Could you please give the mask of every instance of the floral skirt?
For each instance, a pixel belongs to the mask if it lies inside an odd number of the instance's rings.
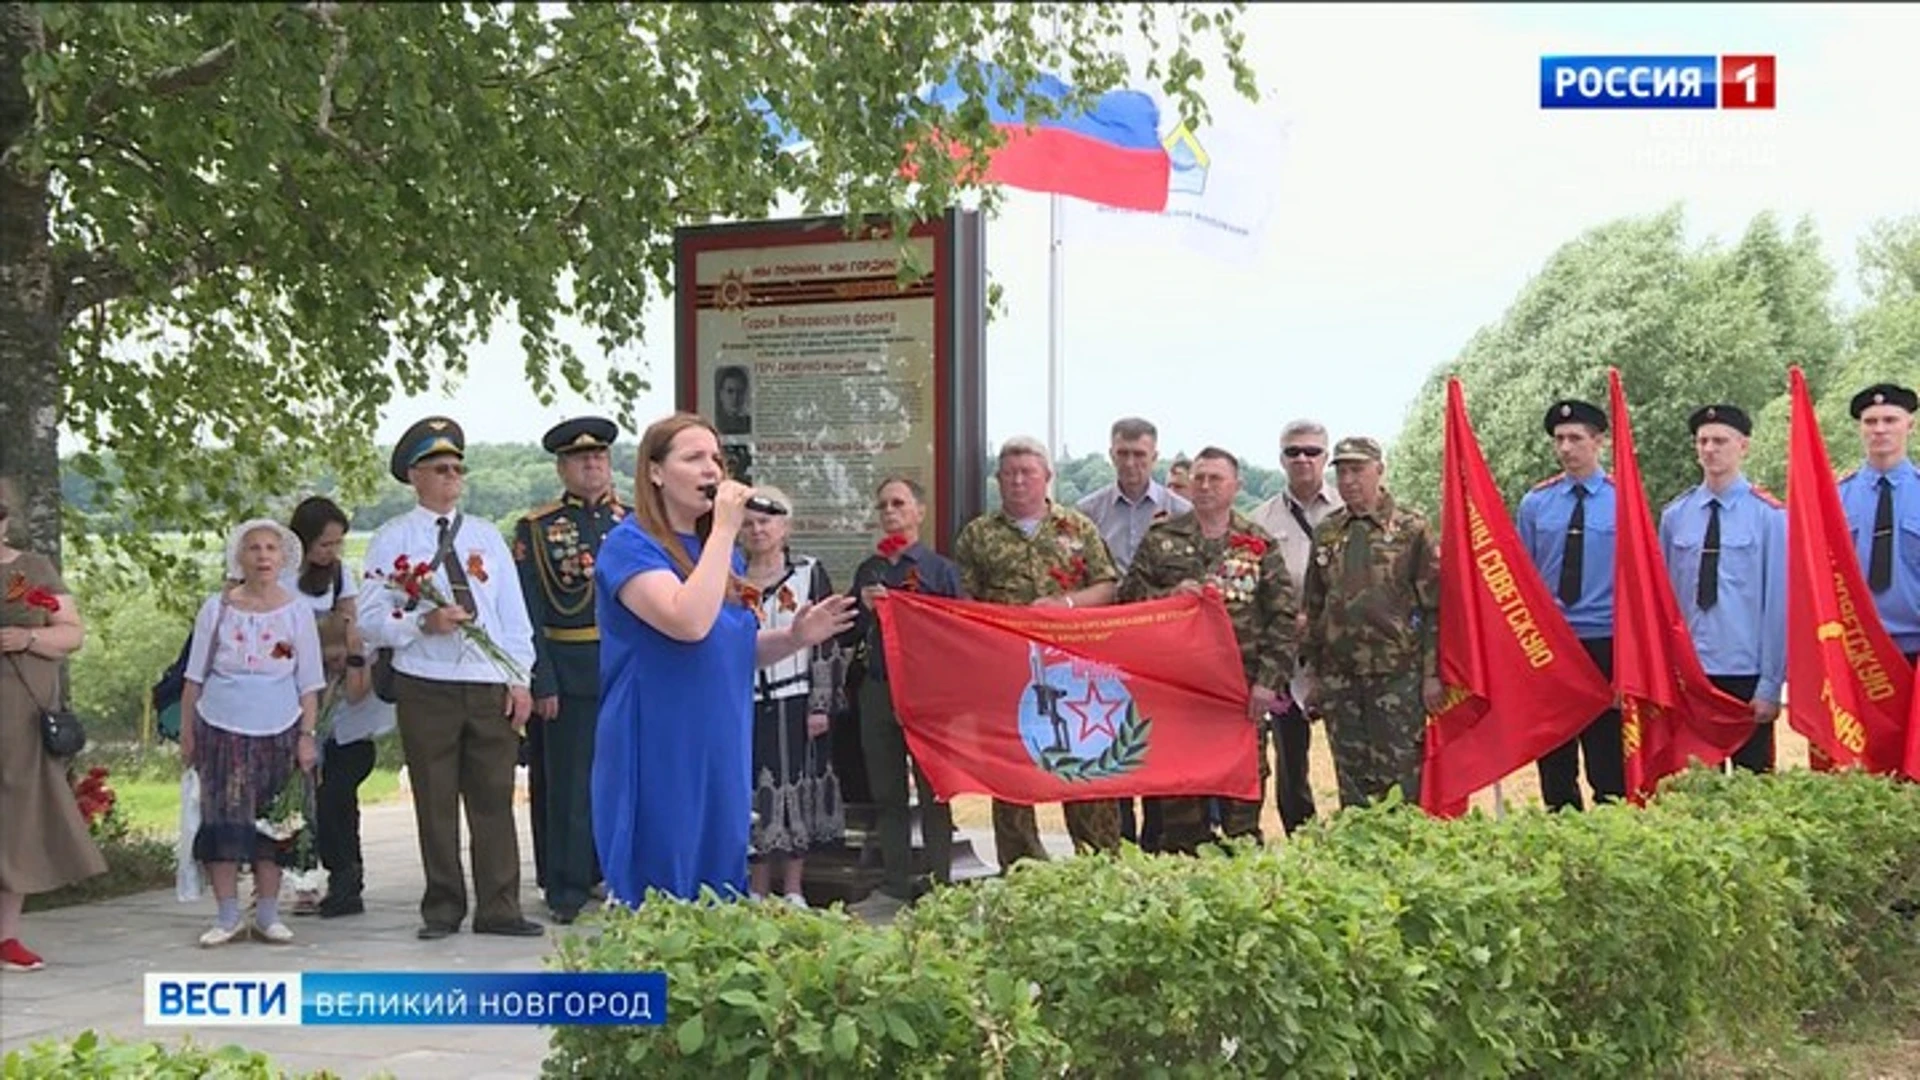
[[[831,736],[808,739],[806,725],[809,700],[805,693],[786,698],[756,702],[754,731],[752,856],[757,858],[772,854],[803,855],[808,851],[844,842],[845,824],[839,781],[832,768]]]
[[[266,816],[285,783],[305,783],[297,768],[298,723],[293,723],[280,733],[267,736],[246,735],[216,728],[195,717],[196,755],[201,787],[201,824],[193,842],[193,858],[200,863],[273,861],[285,866],[294,864],[294,842],[280,844],[258,832],[255,821]]]

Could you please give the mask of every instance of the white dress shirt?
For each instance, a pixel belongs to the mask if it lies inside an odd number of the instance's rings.
[[[416,678],[438,681],[525,685],[535,662],[533,634],[513,557],[496,526],[482,518],[466,516],[453,542],[454,555],[467,575],[474,601],[473,622],[521,667],[519,673],[510,677],[460,631],[440,635],[426,634],[420,627],[420,617],[434,606],[424,600],[414,612],[405,612],[406,595],[386,583],[397,559],[404,555],[409,566],[432,561],[438,548],[439,518],[454,519],[418,505],[377,529],[367,548],[357,607],[357,621],[362,636],[370,646],[394,648],[393,669]],[[454,594],[444,566],[436,566],[431,578],[439,594],[451,601]]]
[[[223,613],[220,594],[205,601],[194,624],[185,678],[202,686],[197,712],[212,727],[248,736],[272,736],[285,731],[300,719],[300,696],[322,690],[325,680],[316,622],[306,604],[296,597],[268,612],[246,612],[228,602]],[[209,648],[212,652],[212,666],[208,667]]]
[[[1328,516],[1344,505],[1333,485],[1324,485],[1305,503],[1295,498],[1288,487],[1256,506],[1247,516],[1277,538],[1294,589],[1296,602],[1300,602],[1304,594],[1304,581],[1312,549],[1312,532],[1302,529],[1293,512],[1296,506],[1302,511],[1309,526],[1316,528]],[[1301,699],[1305,669],[1298,667],[1288,693],[1297,701]]]

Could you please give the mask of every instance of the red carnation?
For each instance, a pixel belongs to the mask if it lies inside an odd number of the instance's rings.
[[[397,556],[393,563],[393,568],[396,573],[404,573],[408,571],[410,563],[408,556],[404,553]]]
[[[1267,543],[1261,538],[1252,534],[1234,534],[1229,541],[1230,547],[1249,551],[1254,557],[1259,558],[1264,556],[1268,549]]]
[[[904,535],[897,533],[890,533],[881,539],[877,545],[878,554],[888,559],[892,558],[910,546],[911,541]]]

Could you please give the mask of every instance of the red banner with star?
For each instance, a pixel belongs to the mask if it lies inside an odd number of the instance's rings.
[[[1258,727],[1248,715],[1248,689],[1233,628],[1219,595],[1183,596],[1101,608],[1027,607],[946,599],[891,591],[876,603],[893,702],[910,751],[943,802],[961,794],[982,794],[1023,805],[1102,798],[1156,796],[1221,796],[1251,801],[1260,799]]]

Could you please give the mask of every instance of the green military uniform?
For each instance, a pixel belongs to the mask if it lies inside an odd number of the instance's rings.
[[[528,724],[529,802],[538,881],[557,920],[568,921],[586,904],[600,877],[591,820],[590,780],[600,698],[599,649],[592,564],[605,538],[628,512],[611,490],[594,505],[570,493],[523,516],[515,525],[513,550],[534,635],[536,658],[530,686],[534,699],[559,698],[558,716],[550,721],[533,717]],[[549,432],[545,444],[552,453],[606,448],[618,431],[611,422],[583,418],[563,423]]]
[[[1239,512],[1232,511],[1225,532],[1211,539],[1203,534],[1197,514],[1190,512],[1153,524],[1144,537],[1118,593],[1122,603],[1165,597],[1184,581],[1213,585],[1221,591],[1240,647],[1247,683],[1282,692],[1292,677],[1298,608],[1290,576],[1276,538]],[[1153,799],[1160,807],[1162,850],[1191,853],[1211,838],[1205,797]],[[1222,800],[1223,832],[1229,837],[1250,836],[1259,844],[1262,800]],[[1262,791],[1269,771],[1264,745],[1259,755]],[[1264,736],[1264,718],[1249,721]]]
[[[1421,513],[1400,506],[1382,489],[1378,506],[1366,515],[1346,506],[1325,518],[1316,529],[1303,591],[1308,628],[1300,659],[1317,674],[1316,703],[1326,723],[1343,807],[1372,803],[1397,783],[1409,804],[1418,800],[1425,731],[1424,678],[1436,672],[1439,583],[1437,546]]]
[[[1095,523],[1083,513],[1051,502],[1031,538],[1002,510],[980,516],[964,526],[954,543],[954,560],[960,569],[963,589],[973,600],[1023,606],[1039,599],[1118,580],[1119,573]],[[1033,808],[993,800],[992,811],[997,858],[1004,870],[1023,857],[1045,862],[1048,857],[1041,842]],[[1118,851],[1120,841],[1118,808],[1112,799],[1092,801],[1070,801],[1062,805],[1068,830],[1078,850]]]

